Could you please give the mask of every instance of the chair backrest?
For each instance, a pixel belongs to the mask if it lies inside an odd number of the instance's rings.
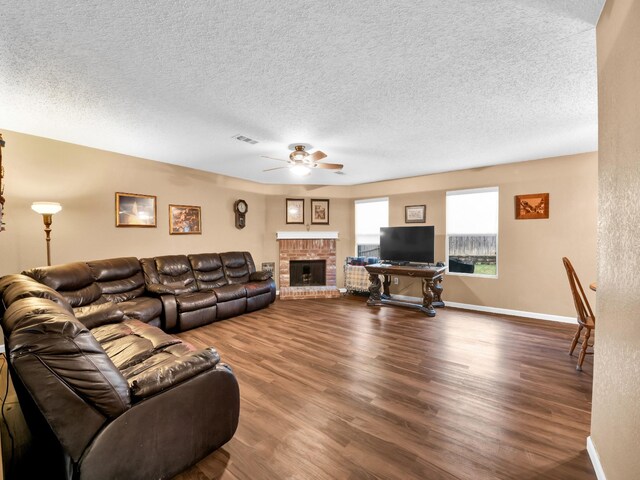
[[[591,318],[594,324],[595,322],[595,317],[588,301],[578,277],[571,263],[567,257],[562,258],[567,274],[577,314],[578,314],[578,322],[583,325],[587,323],[587,318]]]
[[[102,293],[101,289],[95,281],[88,265],[84,262],[76,262],[60,265],[33,268],[22,273],[53,289],[60,293],[69,303],[74,308],[85,306],[95,302],[102,303],[106,300],[101,299]]]
[[[188,256],[198,287],[199,291],[210,290],[228,284],[224,274],[223,264],[218,253],[210,253],[208,254],[192,254]]]
[[[229,284],[247,283],[249,280],[250,274],[256,271],[254,262],[250,253],[248,252],[226,252],[220,254],[225,276]]]
[[[190,264],[186,255],[167,255],[140,260],[147,286],[154,284],[161,284],[172,288],[176,294],[190,293],[196,292],[198,287]]]
[[[91,272],[102,293],[102,295],[106,300],[117,303],[131,300],[145,294],[145,285],[144,278],[140,264],[137,258],[133,257],[124,257],[93,261],[87,262]]]

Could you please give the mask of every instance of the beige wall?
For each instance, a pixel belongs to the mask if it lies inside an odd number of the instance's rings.
[[[597,327],[595,353],[591,438],[599,455],[607,480],[623,480],[640,478],[640,274],[640,209],[637,197],[640,185],[640,2],[632,0],[608,0],[597,27],[599,100],[599,145],[600,151],[599,182],[600,200],[598,237],[599,241]]]
[[[276,269],[278,269],[279,250],[275,239],[277,231],[308,231],[335,231],[339,231],[339,238],[336,244],[336,261],[337,265],[336,278],[338,287],[342,287],[344,283],[343,263],[346,256],[352,255],[354,242],[353,237],[353,201],[335,196],[331,199],[331,189],[321,189],[324,196],[315,194],[311,195],[295,191],[291,194],[270,196],[266,200],[266,227],[265,258],[276,263]],[[305,202],[305,225],[295,224],[286,224],[285,210],[286,198],[303,198]],[[330,200],[330,225],[310,225],[311,212],[310,201],[313,198]]]
[[[443,284],[445,302],[449,301],[531,312],[576,317],[561,258],[568,255],[581,277],[590,282],[596,279],[597,153],[584,154],[461,171],[357,186],[352,188],[352,194],[357,198],[379,196],[385,191],[390,198],[390,226],[404,225],[404,205],[427,204],[427,224],[434,224],[436,231],[435,260],[445,260],[445,218],[446,190],[453,190],[498,186],[500,191],[499,240],[499,274],[497,279],[448,275]],[[550,192],[550,219],[515,220],[514,203],[515,194]],[[404,295],[421,296],[419,282],[407,282],[401,283],[395,291]]]
[[[595,280],[597,155],[593,153],[347,187],[263,185],[204,172],[6,131],[4,157],[6,171],[7,231],[0,234],[0,275],[46,263],[42,218],[29,209],[34,200],[60,201],[64,210],[54,217],[52,248],[53,263],[130,255],[138,256],[244,249],[251,251],[257,263],[279,260],[275,233],[280,230],[306,230],[306,226],[285,224],[285,201],[286,197],[305,198],[307,224],[310,217],[310,198],[330,198],[330,222],[329,226],[309,225],[310,230],[333,230],[339,232],[337,281],[339,286],[344,285],[342,265],[345,257],[354,254],[354,199],[389,196],[391,225],[404,225],[404,205],[427,204],[427,223],[436,226],[436,260],[445,260],[445,196],[447,190],[496,186],[500,187],[499,279],[448,276],[444,284],[446,301],[565,316],[575,316],[560,258],[564,255],[570,256],[582,278]],[[158,195],[158,228],[115,228],[114,195],[116,191]],[[203,235],[168,235],[168,203],[202,205]],[[551,216],[549,220],[515,221],[513,195],[549,191]],[[242,197],[250,203],[246,228],[238,231],[234,226],[233,202]],[[404,281],[392,292],[413,296],[420,296],[419,284]]]
[[[54,216],[52,230],[52,264],[121,256],[138,256],[232,250],[238,249],[251,251],[257,263],[263,261],[266,208],[263,194],[255,193],[255,184],[199,171],[12,132],[3,131],[6,146],[3,152],[3,162],[5,167],[6,231],[0,234],[0,275],[47,263],[42,217],[29,209],[32,201],[55,201],[63,204],[63,210]],[[157,228],[115,228],[115,191],[157,195]],[[168,235],[168,207],[170,203],[202,206],[203,235]],[[234,225],[233,203],[238,198],[244,198],[249,204],[246,229],[237,230]]]

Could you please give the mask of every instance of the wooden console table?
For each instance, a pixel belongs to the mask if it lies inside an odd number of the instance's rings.
[[[408,265],[399,266],[386,264],[373,264],[364,266],[369,274],[370,285],[369,289],[370,295],[366,305],[372,306],[393,305],[409,307],[418,309],[430,317],[434,317],[436,313],[434,307],[445,307],[441,297],[443,289],[442,284],[443,277],[446,267],[439,267]],[[414,303],[393,299],[389,292],[389,286],[391,282],[391,276],[405,276],[422,279],[423,304]],[[384,282],[380,281],[379,275],[384,275]],[[383,289],[381,294],[381,285]]]

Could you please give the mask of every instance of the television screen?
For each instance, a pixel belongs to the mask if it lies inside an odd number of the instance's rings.
[[[415,227],[388,227],[380,229],[380,255],[381,259],[387,262],[401,262],[434,263],[434,241],[435,231],[434,226],[417,226]]]

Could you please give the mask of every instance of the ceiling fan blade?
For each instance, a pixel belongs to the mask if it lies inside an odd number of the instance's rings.
[[[285,166],[286,167],[277,167],[263,170],[263,172],[265,172],[281,169],[290,168]]]
[[[313,162],[317,162],[328,156],[323,152],[319,150],[315,152],[308,155],[305,159],[305,160]]]
[[[267,156],[261,156],[261,158],[265,158],[280,161],[285,162],[289,162],[289,160],[286,160],[273,157]]]
[[[315,163],[313,167],[314,168],[329,169],[340,170],[343,168],[343,164],[325,163]]]

